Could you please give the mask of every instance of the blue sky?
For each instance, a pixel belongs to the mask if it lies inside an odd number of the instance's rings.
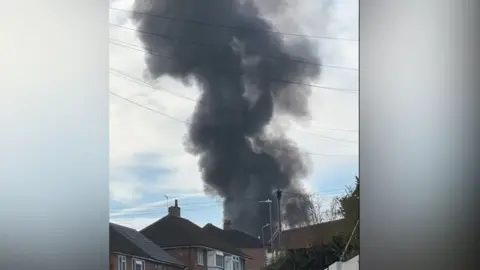
[[[185,122],[191,115],[194,107],[192,101],[198,97],[198,88],[195,84],[187,86],[170,78],[162,78],[155,83],[160,89],[154,89],[144,84],[113,73],[110,78],[110,90],[141,105],[132,104],[116,96],[112,96],[110,102],[110,217],[113,222],[140,229],[165,215],[167,211],[166,195],[171,206],[175,197],[179,198],[183,216],[201,225],[208,223],[220,225],[222,218],[221,200],[204,196],[196,158],[185,153],[182,143],[186,130]],[[306,187],[311,193],[319,194],[327,199],[343,193],[346,185],[352,184],[358,169],[358,92],[346,92],[316,88],[312,90],[312,95],[309,101],[312,118],[309,122],[278,121],[291,139],[302,149],[311,153],[312,169],[310,174],[304,181]],[[302,32],[309,35],[358,39],[358,1],[349,0],[335,1],[303,0],[283,12],[296,16],[296,23],[292,24],[290,16],[273,16],[269,18],[281,32]],[[358,89],[358,42],[339,39],[318,39],[319,53],[325,65],[337,66],[341,68],[324,68],[322,75],[314,84],[336,88]],[[110,47],[110,67],[128,76],[141,79],[145,69],[144,53],[138,50],[142,45],[136,37],[133,25],[128,21],[128,13],[111,10],[111,22],[110,37],[114,40],[120,40],[122,44],[111,42]],[[130,9],[131,0],[117,0],[113,6],[122,9]],[[161,88],[177,92],[188,99],[173,96]],[[141,106],[145,106],[170,117],[150,111]],[[292,25],[297,25],[299,29],[292,29]]]

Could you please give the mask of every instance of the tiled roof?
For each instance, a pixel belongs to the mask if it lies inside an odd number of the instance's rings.
[[[203,227],[204,230],[226,241],[233,246],[237,248],[262,248],[262,244],[260,239],[238,230],[232,229],[223,230],[209,223]]]
[[[156,245],[142,234],[135,230],[127,227],[112,223],[110,223],[110,252],[116,252],[124,254],[143,258],[158,262],[176,265],[184,267],[183,264]]]
[[[152,224],[140,231],[143,234],[154,242],[154,243],[163,248],[198,246],[203,246],[246,258],[250,258],[249,256],[221,239],[205,231],[200,227],[189,220],[179,217],[169,215]]]

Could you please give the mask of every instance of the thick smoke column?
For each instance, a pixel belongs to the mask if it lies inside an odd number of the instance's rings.
[[[297,84],[285,83],[278,80],[301,83],[318,76],[320,72],[318,65],[300,64],[292,58],[310,62],[318,62],[316,48],[305,38],[298,38],[299,42],[287,46],[281,35],[272,34],[272,27],[261,15],[253,1],[245,0],[155,0],[150,8],[145,12],[143,1],[139,0],[135,3],[137,12],[133,16],[138,25],[139,35],[146,48],[163,55],[146,55],[146,61],[149,73],[154,78],[168,75],[188,83],[193,78],[199,83],[202,93],[192,118],[186,145],[188,151],[199,156],[199,164],[206,190],[224,198],[224,216],[232,222],[233,227],[258,236],[261,226],[268,222],[268,206],[257,202],[270,198],[274,201],[273,190],[278,189],[286,190],[282,206],[284,220],[292,226],[305,222],[307,211],[312,203],[302,192],[300,180],[308,174],[308,161],[290,141],[280,133],[268,135],[265,129],[272,119],[273,112],[300,118],[308,116],[307,102],[310,91]],[[157,17],[139,14],[141,12],[162,15]],[[261,29],[270,31],[254,31],[250,29]],[[222,27],[218,25],[227,25],[235,27]],[[156,37],[146,33],[157,33]]]

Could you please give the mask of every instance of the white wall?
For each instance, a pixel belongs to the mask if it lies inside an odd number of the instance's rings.
[[[359,270],[359,257],[357,254],[357,256],[353,258],[346,262],[337,262],[331,265],[327,268],[324,270]]]

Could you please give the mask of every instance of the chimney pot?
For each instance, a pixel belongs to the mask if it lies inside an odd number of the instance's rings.
[[[178,208],[178,201],[179,200],[175,199],[174,204],[174,206],[169,207],[168,210],[168,215],[170,216],[181,217],[181,210],[179,206]]]

